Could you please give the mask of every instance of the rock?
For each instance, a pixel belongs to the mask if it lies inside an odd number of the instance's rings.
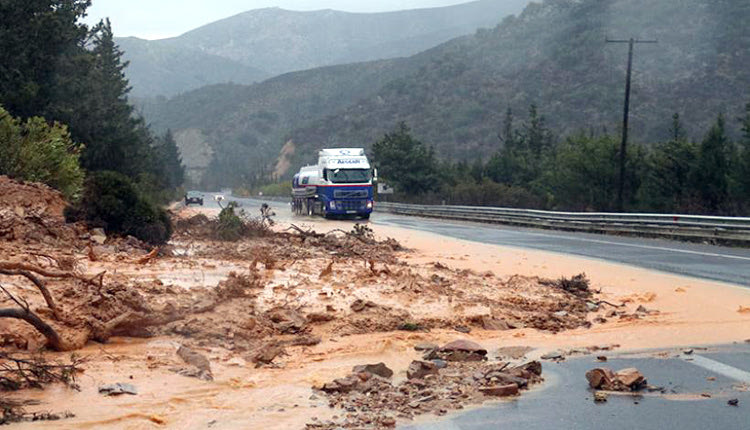
[[[617,381],[624,385],[632,390],[637,390],[641,388],[646,384],[646,380],[642,373],[635,368],[626,368],[619,371],[615,373],[615,377]]]
[[[429,360],[436,365],[438,369],[442,369],[447,367],[447,363],[445,360],[439,359],[431,359],[433,360]]]
[[[739,402],[740,401],[736,398],[735,398],[728,400],[727,404],[733,406],[738,406]]]
[[[117,383],[113,384],[110,384],[99,387],[98,391],[101,394],[112,396],[124,394],[137,395],[138,393],[137,389],[134,385],[125,383]]]
[[[482,316],[480,319],[480,324],[484,330],[499,331],[503,331],[511,329],[509,325],[505,320],[499,319],[489,316]]]
[[[506,385],[509,384],[515,384],[520,388],[524,388],[528,386],[528,380],[524,378],[512,375],[504,372],[494,371],[490,371],[485,375],[485,379],[490,381],[494,383],[498,383]]]
[[[475,353],[481,355],[486,355],[488,351],[480,345],[472,341],[461,339],[449,343],[440,348],[440,351],[444,352],[448,352],[461,351]]]
[[[395,427],[396,423],[396,421],[394,418],[390,417],[386,417],[380,420],[380,424],[385,427]]]
[[[373,364],[359,365],[354,367],[353,370],[354,373],[367,373],[385,378],[391,378],[394,372],[382,362],[381,363]]]
[[[562,352],[558,351],[552,351],[552,352],[545,354],[541,356],[541,359],[548,360],[563,360],[564,356]]]
[[[352,303],[350,307],[352,311],[356,312],[360,312],[364,310],[366,307],[366,303],[364,300],[358,299]]]
[[[271,309],[267,314],[267,317],[273,322],[276,329],[285,334],[294,334],[303,330],[307,324],[307,320],[299,313],[293,310],[281,308]]]
[[[415,345],[414,348],[417,351],[426,351],[435,350],[439,348],[438,344],[428,343],[424,342],[426,343],[420,343]]]
[[[434,363],[429,361],[425,361],[413,360],[407,370],[407,378],[411,380],[412,379],[422,379],[426,376],[432,374],[438,374],[439,372],[437,365]]]
[[[188,375],[197,377],[203,380],[209,381],[213,380],[210,364],[209,360],[203,355],[187,347],[181,345],[177,351],[177,355],[186,363],[194,367],[198,371]]]
[[[463,326],[457,326],[453,329],[461,333],[467,334],[471,332],[471,330],[469,327]]]
[[[588,312],[595,312],[599,310],[599,306],[595,303],[591,302],[587,302],[586,304]]]
[[[643,305],[639,305],[635,312],[638,313],[647,314],[649,313],[648,309],[646,309]]]
[[[567,316],[568,316],[568,312],[563,310],[563,311],[554,312],[552,315],[555,317],[559,318],[563,318]]]
[[[519,387],[515,384],[509,384],[501,385],[489,387],[480,387],[479,390],[482,393],[487,396],[503,397],[517,395],[519,391]]]
[[[95,228],[90,231],[90,240],[100,245],[102,245],[106,242],[107,238],[105,231],[101,228]]]
[[[591,388],[615,391],[634,391],[639,390],[645,387],[647,382],[644,376],[636,368],[628,368],[615,372],[607,368],[594,368],[585,374]]]
[[[262,347],[254,356],[252,360],[256,365],[256,367],[266,364],[270,364],[276,357],[285,353],[284,347],[274,344],[267,344]]]
[[[596,359],[601,362],[605,362],[607,361],[607,357],[605,356],[599,355],[601,356],[597,356]]]
[[[594,393],[594,402],[598,403],[602,403],[607,401],[608,395],[606,392],[598,391]]]
[[[683,354],[688,355],[689,355],[693,354],[694,350],[692,349],[687,349],[683,351]]]
[[[345,378],[340,378],[336,379],[331,382],[325,384],[321,389],[325,392],[331,393],[336,392],[343,393],[347,393],[351,391],[356,387],[359,382],[358,378],[352,375]]]
[[[615,377],[615,376],[611,369],[605,368],[596,368],[587,372],[585,376],[589,383],[589,386],[594,389],[601,389],[599,388],[608,389],[612,387]]]
[[[329,322],[335,319],[335,316],[329,313],[311,313],[306,316],[307,321],[311,323]]]
[[[531,361],[521,366],[520,368],[540,377],[542,373],[542,366],[541,362],[537,361]]]

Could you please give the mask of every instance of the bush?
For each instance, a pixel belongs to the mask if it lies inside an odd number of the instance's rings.
[[[166,211],[156,205],[139,193],[133,182],[127,177],[119,173],[108,171],[92,173],[85,182],[83,195],[79,203],[75,206],[66,210],[66,218],[70,221],[83,220],[93,226],[103,227],[108,234],[132,235],[146,242],[156,245],[166,243],[171,235],[172,231],[172,226]]]
[[[228,206],[222,209],[219,215],[219,221],[216,230],[216,235],[218,239],[225,241],[238,241],[245,233],[245,226],[241,218],[235,213],[235,209],[237,206],[236,202],[229,202]]]
[[[82,146],[73,142],[66,127],[58,123],[49,126],[44,118],[37,117],[31,118],[24,122],[14,118],[0,106],[0,173],[21,180],[44,183],[62,192],[67,199],[76,199],[80,193],[84,175],[79,163],[79,154]]]

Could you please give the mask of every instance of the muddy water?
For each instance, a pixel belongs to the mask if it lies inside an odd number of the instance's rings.
[[[586,329],[571,330],[557,335],[529,329],[489,332],[475,330],[469,336],[441,329],[427,333],[380,333],[341,337],[323,332],[323,342],[317,346],[288,348],[289,356],[281,358],[279,369],[256,369],[241,357],[218,348],[201,350],[211,361],[215,382],[205,382],[181,376],[169,370],[183,365],[174,354],[178,345],[173,338],[161,338],[144,341],[117,339],[106,345],[91,345],[78,353],[90,358],[80,379],[80,393],[55,386],[45,391],[22,393],[24,398],[37,398],[44,403],[29,410],[72,411],[77,418],[58,422],[22,424],[16,428],[89,428],[145,429],[160,428],[301,428],[314,417],[323,420],[342,412],[329,409],[325,400],[312,397],[310,387],[347,374],[353,365],[383,361],[396,372],[395,379],[404,378],[409,361],[418,357],[412,345],[425,341],[441,343],[461,337],[473,338],[492,352],[502,346],[526,345],[537,349],[529,356],[538,356],[549,349],[582,347],[615,343],[626,349],[724,343],[750,338],[750,315],[738,311],[739,306],[750,306],[750,290],[713,282],[691,279],[623,266],[535,251],[524,251],[457,240],[430,234],[393,228],[375,227],[377,235],[395,237],[415,252],[403,256],[410,264],[423,265],[438,261],[452,268],[491,271],[501,278],[518,274],[553,278],[586,272],[596,289],[602,289],[602,298],[615,303],[625,301],[632,305],[640,304],[661,313],[646,320],[624,321],[615,320]],[[202,262],[193,266],[144,268],[132,274],[185,286],[212,285],[238,266],[227,265],[207,268],[210,262]],[[259,297],[259,304],[270,303],[277,287],[302,282],[299,268],[292,267],[274,273],[274,280]],[[139,390],[138,396],[104,397],[96,391],[100,385],[115,382],[133,383]],[[348,303],[337,297],[335,285],[302,291],[298,299],[305,303],[315,303],[321,294],[328,295],[338,307]],[[449,301],[440,299],[433,302],[415,301],[411,312],[420,316],[449,312]],[[352,223],[305,220],[307,225],[321,231],[338,228],[349,230]],[[363,285],[346,285],[366,300],[371,293]]]

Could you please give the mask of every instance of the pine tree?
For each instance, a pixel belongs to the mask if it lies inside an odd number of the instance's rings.
[[[728,178],[730,173],[729,158],[730,143],[726,134],[724,117],[720,114],[702,142],[700,146],[697,174],[698,179],[697,184],[702,206],[705,212],[713,214],[726,210],[729,188]]]

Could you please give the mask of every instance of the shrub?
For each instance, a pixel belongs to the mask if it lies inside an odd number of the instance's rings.
[[[235,209],[237,206],[237,202],[229,202],[228,207],[223,208],[219,215],[219,221],[216,230],[216,235],[218,239],[225,241],[235,241],[240,239],[245,233],[245,226],[241,218],[235,213]]]
[[[0,173],[21,180],[44,183],[60,191],[69,199],[75,199],[80,193],[84,175],[79,163],[79,154],[82,146],[73,142],[66,127],[58,123],[49,126],[44,118],[37,117],[31,118],[22,123],[0,107]]]
[[[131,235],[151,244],[162,244],[168,241],[172,231],[171,223],[165,210],[159,207],[143,196],[129,178],[119,173],[108,171],[92,173],[85,182],[83,195],[79,203],[66,211],[66,217],[69,221],[78,220],[84,220],[93,226],[103,227],[108,234]]]

